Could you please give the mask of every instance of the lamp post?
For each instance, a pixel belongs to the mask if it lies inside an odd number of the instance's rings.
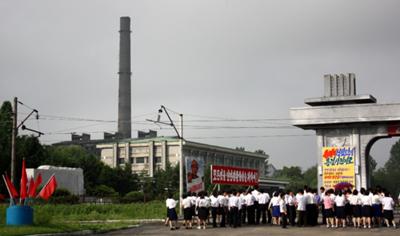
[[[161,105],[161,107],[158,111],[157,121],[148,119],[145,120],[155,123],[157,123],[172,126],[175,131],[179,139],[179,147],[180,151],[179,160],[179,199],[180,203],[182,201],[183,191],[184,186],[183,183],[183,171],[184,160],[183,153],[183,114],[179,113],[179,132],[178,130],[170,116],[165,106]],[[160,116],[162,112],[165,112],[170,122],[171,123],[160,121]],[[179,207],[179,215],[183,215],[182,208],[182,207]]]

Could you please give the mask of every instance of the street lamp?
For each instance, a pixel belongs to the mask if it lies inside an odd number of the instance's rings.
[[[175,113],[179,115],[179,119],[180,127],[179,132],[169,114],[168,111],[165,106],[161,105],[161,107],[158,111],[157,120],[153,120],[147,119],[145,120],[152,122],[156,124],[162,124],[172,126],[175,131],[179,139],[180,156],[179,157],[179,201],[182,201],[183,191],[183,167],[184,163],[183,156],[183,114],[179,113]],[[164,122],[160,121],[161,115],[164,111],[170,122]],[[179,207],[179,214],[181,215],[183,214],[182,209],[183,208]]]

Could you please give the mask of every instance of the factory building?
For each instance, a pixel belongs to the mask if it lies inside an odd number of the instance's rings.
[[[182,146],[179,138],[175,137],[152,137],[148,138],[127,139],[116,142],[114,141],[97,144],[96,146],[100,153],[101,161],[112,167],[123,166],[127,163],[132,164],[132,171],[136,173],[143,173],[149,176],[153,176],[154,172],[158,169],[165,169],[168,162],[173,166],[178,165],[180,156],[183,152],[183,157],[199,157],[203,159],[206,166],[213,164],[218,165],[233,166],[245,168],[257,169],[261,175],[265,172],[265,163],[268,158],[268,155],[261,154],[206,144],[184,140],[182,142]]]

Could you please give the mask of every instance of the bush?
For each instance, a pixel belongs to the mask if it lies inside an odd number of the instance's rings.
[[[105,185],[100,185],[98,186],[97,186],[90,190],[93,196],[104,198],[102,197],[114,197],[118,196],[118,193],[112,188]]]
[[[144,196],[143,192],[139,191],[132,191],[128,193],[123,197],[120,200],[121,203],[126,203],[139,202],[143,202],[144,198]]]
[[[70,191],[66,189],[62,188],[57,188],[59,189],[56,189],[53,195],[53,197],[69,196],[71,196],[72,195]]]

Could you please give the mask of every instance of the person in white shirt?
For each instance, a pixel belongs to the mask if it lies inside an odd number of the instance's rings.
[[[381,221],[383,216],[382,214],[382,210],[381,197],[377,190],[374,190],[373,193],[371,200],[372,202],[372,215],[375,223],[379,226],[381,225]]]
[[[210,201],[211,209],[212,221],[213,227],[217,227],[217,214],[219,206],[219,204],[217,196],[217,192],[215,190],[212,195],[210,197],[211,203]]]
[[[324,207],[323,200],[325,196],[325,189],[322,185],[320,188],[320,201],[319,203],[321,208],[322,220],[322,224],[325,225],[326,223],[326,217],[324,213]]]
[[[361,191],[362,197],[361,195],[362,209],[363,222],[364,228],[371,228],[372,205],[372,198],[370,195],[369,191],[362,188]]]
[[[278,192],[275,192],[271,200],[268,208],[272,210],[272,224],[275,225],[279,225],[280,223],[280,219],[279,202],[279,196]]]
[[[246,192],[244,189],[240,194],[240,204],[241,204],[239,212],[241,219],[241,224],[245,224],[246,222],[246,214],[247,210],[245,198],[246,194]]]
[[[260,207],[259,206],[259,198],[261,194],[261,193],[258,189],[258,185],[254,186],[254,190],[252,192],[253,197],[254,195],[255,202],[254,200],[255,217],[255,224],[258,225],[260,221],[261,211]]]
[[[184,218],[185,228],[187,229],[191,229],[192,227],[192,216],[191,201],[190,196],[189,196],[186,194],[184,194],[181,206],[183,208]]]
[[[255,224],[255,210],[254,203],[256,199],[255,198],[251,193],[252,192],[247,192],[247,193],[245,197],[246,204],[247,208],[247,216],[248,224]]]
[[[287,209],[287,213],[290,225],[293,226],[295,225],[296,212],[295,201],[294,193],[291,191],[289,191],[288,194],[285,195],[285,200]]]
[[[198,229],[206,229],[208,214],[209,201],[206,199],[205,198],[205,194],[204,192],[200,192],[199,195],[199,199],[196,206],[198,210],[199,224]]]
[[[280,216],[282,224],[282,228],[287,228],[287,212],[286,203],[284,199],[285,199],[285,193],[282,192],[280,195],[279,200],[279,202]]]
[[[227,204],[228,206],[227,200],[227,196],[226,198],[227,193],[225,192],[220,192],[218,196],[218,200],[219,206],[218,214],[220,219],[219,221],[220,223],[220,227],[226,227],[226,222]]]
[[[352,194],[349,198],[350,204],[352,208],[353,225],[355,228],[360,227],[361,227],[362,206],[361,198],[357,190],[355,189]]]
[[[177,201],[174,200],[173,197],[172,193],[170,193],[167,200],[166,201],[166,206],[168,210],[169,225],[171,230],[179,229],[177,219],[178,219],[177,214],[175,208],[177,205]]]
[[[268,201],[269,196],[267,192],[266,194],[261,188],[258,202],[260,210],[261,218],[262,219],[261,222],[262,224],[266,224],[267,222],[266,209],[267,211],[267,205],[266,205]]]
[[[297,210],[298,215],[297,219],[297,223],[299,227],[302,227],[306,225],[306,199],[304,196],[303,191],[301,188],[296,195],[296,199],[295,202]]]
[[[239,223],[238,221],[240,220],[238,216],[239,204],[239,198],[236,191],[234,191],[229,198],[229,205],[230,223],[229,221],[230,226],[234,228],[238,227]]]
[[[336,223],[335,227],[339,227],[341,225],[342,227],[346,227],[345,216],[345,197],[342,192],[341,190],[338,190],[336,194],[337,195],[335,198],[334,202],[336,207],[335,209]]]
[[[390,227],[390,223],[392,223],[393,227],[396,228],[396,224],[393,215],[393,211],[395,204],[393,198],[391,197],[389,192],[385,192],[384,195],[385,196],[382,200],[383,210],[383,215],[385,219],[385,224],[386,222],[387,227]]]

